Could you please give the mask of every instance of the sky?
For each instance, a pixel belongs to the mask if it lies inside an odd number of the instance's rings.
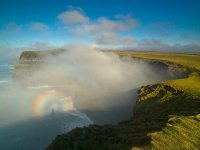
[[[87,44],[95,47],[124,49],[147,50],[185,52],[200,52],[200,8],[199,10],[200,0],[114,0],[0,0],[0,52],[5,48],[8,53],[16,50],[29,48],[36,49],[47,49],[53,47],[62,47],[71,44]]]

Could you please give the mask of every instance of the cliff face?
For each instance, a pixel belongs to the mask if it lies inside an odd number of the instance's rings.
[[[155,60],[151,60],[140,58],[134,58],[132,59],[136,59],[147,63],[151,69],[152,71],[156,72],[162,76],[166,76],[166,79],[175,79],[185,77],[192,72],[197,71],[194,69],[192,69],[188,67],[186,67],[182,65],[170,62],[164,61]]]
[[[182,88],[182,81],[173,86],[176,80],[161,84],[143,86],[138,92],[138,101],[136,105],[133,118],[124,122],[122,122],[115,126],[101,126],[93,125],[83,128],[77,128],[64,135],[58,135],[48,147],[46,150],[80,150],[78,149],[87,150],[121,150],[136,149],[134,150],[143,149],[166,149],[175,147],[178,149],[198,149],[200,145],[200,91],[200,86],[196,87],[195,91],[192,92],[188,89],[190,85],[183,85],[187,88]],[[182,80],[185,82],[195,82],[200,83],[200,77],[198,73]]]
[[[44,62],[44,59],[48,59],[48,57],[56,56],[66,51],[63,49],[55,49],[57,50],[43,51],[25,51],[21,53],[20,58],[18,64],[15,65],[14,74],[14,78],[17,79],[22,79],[31,76],[32,73],[36,70],[41,67]]]
[[[50,56],[50,57],[52,56],[56,56],[66,51],[67,50],[61,49],[55,49],[57,50],[41,51],[26,51],[22,52],[21,57],[20,55],[19,63],[22,64],[32,64],[42,62],[42,59],[46,58]]]

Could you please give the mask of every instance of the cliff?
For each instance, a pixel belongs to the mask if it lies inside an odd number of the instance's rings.
[[[144,86],[138,91],[138,98],[133,117],[129,120],[122,122],[115,126],[104,125],[104,126],[92,125],[88,127],[81,128],[77,128],[66,134],[57,136],[47,148],[46,150],[108,150],[126,150],[130,149],[134,150],[143,149],[155,149],[159,150],[176,149],[199,149],[200,145],[200,83],[200,73],[193,73],[187,78],[176,80],[172,80],[164,83]]]
[[[54,50],[42,51],[30,51],[32,50],[22,52],[19,59],[18,63],[15,65],[14,74],[15,75],[13,75],[15,79],[23,79],[30,76],[35,70],[39,69],[43,66],[44,62],[44,60],[48,62],[48,58],[50,57],[54,57],[63,53],[67,51],[68,50],[62,49],[52,49]],[[149,59],[141,57],[136,56],[130,56],[134,59],[140,61],[146,62],[152,70],[161,74],[167,78],[173,79],[176,78],[185,77],[190,73],[197,70],[196,68],[188,67],[181,64],[174,63],[174,62],[158,60],[156,59]],[[128,51],[128,55],[120,52],[121,51],[114,51],[116,52],[111,52],[123,57],[124,56],[129,56],[129,52]],[[106,53],[111,53],[108,51],[103,51]]]
[[[43,51],[30,51],[32,50],[22,52],[20,56],[19,61],[15,66],[14,71],[14,79],[22,79],[30,75],[37,69],[41,67],[44,62],[44,60],[47,60],[49,56],[50,57],[56,56],[66,51],[67,50],[61,49],[53,49],[55,50]]]
[[[133,117],[130,119],[113,126],[109,125],[100,126],[98,125],[92,125],[88,127],[74,129],[70,132],[63,135],[58,135],[46,149],[47,150],[121,150],[125,150],[154,149],[158,150],[185,149],[191,149],[198,150],[200,147],[200,75],[199,70],[200,62],[199,60],[200,56],[194,56],[195,59],[191,60],[191,54],[186,57],[182,58],[182,54],[176,54],[177,59],[170,61],[171,54],[162,54],[165,59],[160,58],[160,59],[150,53],[150,55],[129,55],[135,59],[144,59],[153,65],[160,66],[165,68],[170,68],[180,75],[179,79],[171,80],[158,84],[142,86],[138,92],[138,96],[137,103],[134,109]],[[122,56],[127,56],[127,54],[118,54]],[[186,65],[183,65],[187,62],[191,62]]]
[[[161,73],[172,77],[171,80],[158,84],[142,86],[138,92],[137,104],[136,104],[132,118],[116,125],[90,125],[89,127],[77,128],[68,133],[62,135],[58,135],[46,149],[47,150],[123,150],[154,149],[161,150],[174,149],[194,149],[198,150],[200,147],[200,75],[199,70],[200,62],[199,60],[200,56],[192,55],[184,56],[176,54],[176,60],[171,59],[171,54],[160,54],[144,53],[115,52],[122,56],[130,56],[136,59],[147,62],[155,72]],[[15,67],[15,77],[22,77],[32,72],[42,64],[43,60],[46,56],[53,56],[59,54],[56,52],[41,52],[39,51],[35,52],[29,51],[21,53],[20,61]],[[188,61],[187,65],[184,64]]]

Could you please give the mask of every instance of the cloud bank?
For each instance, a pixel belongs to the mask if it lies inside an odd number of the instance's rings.
[[[0,90],[0,101],[3,105],[0,106],[0,119],[5,121],[1,123],[25,119],[25,118],[32,117],[32,106],[35,100],[42,93],[49,93],[46,91],[54,91],[58,93],[64,93],[64,97],[71,97],[75,108],[79,110],[94,110],[98,111],[111,109],[115,107],[124,105],[123,99],[107,98],[107,97],[139,88],[140,86],[148,83],[152,83],[164,80],[166,78],[158,73],[153,71],[149,64],[141,61],[137,61],[127,57],[121,58],[117,55],[96,50],[90,47],[82,45],[77,45],[75,46],[70,46],[66,48],[66,52],[53,57],[46,57],[43,63],[38,65],[36,69],[30,67],[27,76],[16,79],[17,82],[4,90]],[[134,99],[130,99],[132,105],[134,103]],[[46,112],[50,112],[48,109]],[[132,113],[132,106],[131,111]]]

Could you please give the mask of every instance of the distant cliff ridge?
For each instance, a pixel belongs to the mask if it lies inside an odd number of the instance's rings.
[[[14,74],[14,78],[19,79],[19,78],[23,78],[30,75],[37,69],[41,67],[42,67],[45,58],[46,58],[59,55],[60,54],[67,51],[68,50],[60,49],[54,49],[56,50],[40,51],[25,51],[21,53],[19,61],[15,66]],[[167,78],[177,78],[185,76],[194,70],[191,70],[193,69],[181,65],[170,62],[165,61],[153,60],[145,59],[143,58],[133,57],[133,59],[146,62],[152,70],[161,74]],[[110,51],[103,51],[106,53],[110,53]],[[119,54],[117,53],[116,53],[117,55]]]
[[[61,53],[65,52],[67,50],[61,49],[55,49],[57,50],[41,51],[26,51],[22,52],[21,57],[20,55],[19,63],[22,64],[30,64],[36,62],[36,63],[42,61],[43,58],[50,56],[55,56],[60,54]]]
[[[21,53],[19,61],[15,66],[14,73],[14,79],[18,79],[22,78],[22,79],[30,75],[43,64],[45,58],[52,57],[52,56],[56,56],[66,51],[67,50],[61,49],[54,49],[56,50],[40,51],[25,51]]]

